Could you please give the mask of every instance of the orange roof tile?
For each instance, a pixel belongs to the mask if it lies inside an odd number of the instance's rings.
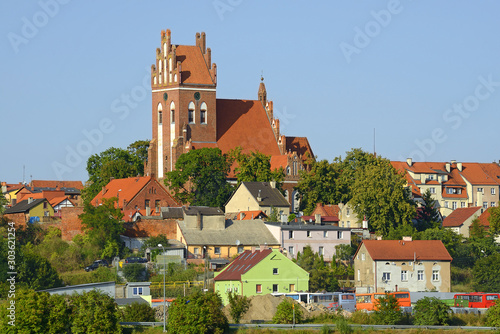
[[[237,219],[235,220],[248,220],[259,219],[256,217],[258,217],[262,216],[267,218],[268,216],[261,210],[252,210],[250,211],[240,211],[237,216]]]
[[[479,217],[479,224],[485,227],[489,228],[490,225],[489,218],[491,214],[490,208],[489,208],[483,212]]]
[[[469,163],[463,163],[463,169],[461,173],[469,182],[475,185],[496,185],[500,184],[499,180],[495,174],[500,175],[500,168],[495,164]],[[486,170],[487,170],[494,175],[489,175]],[[497,168],[493,167],[494,164]]]
[[[462,225],[466,220],[475,214],[479,215],[481,212],[482,207],[471,207],[467,208],[459,208],[455,209],[452,213],[445,218],[442,223],[443,227],[458,227]]]
[[[83,190],[83,183],[80,181],[69,181],[47,180],[32,180],[30,183],[30,187],[49,188],[57,188],[55,187],[64,188],[75,188],[79,190]]]
[[[213,81],[203,55],[200,48],[196,46],[178,45],[176,47],[176,57],[178,61],[181,61],[181,84],[199,84],[214,85]]]
[[[217,113],[217,146],[225,153],[241,145],[243,154],[258,151],[264,154],[273,156],[281,154],[272,128],[265,110],[260,101],[243,100],[217,99],[216,105]]]
[[[50,199],[49,202],[51,205],[51,206],[55,207],[56,206],[62,202],[67,199],[69,200],[67,196],[64,196],[60,197],[55,197]]]
[[[309,144],[308,139],[305,137],[288,137],[287,135],[286,140],[286,151],[289,152],[289,151],[296,152],[302,159],[304,161],[309,158],[314,158],[314,155],[312,149]],[[308,153],[307,155],[305,154]]]
[[[286,168],[288,164],[288,156],[286,155],[280,155],[276,156],[271,156],[270,162],[271,166],[271,170],[273,170],[281,168],[286,169]]]
[[[444,188],[443,187],[442,193],[442,197],[445,198],[451,198],[451,199],[455,198],[462,199],[466,199],[468,198],[467,193],[465,188],[462,188],[462,193],[460,194],[450,194],[446,193],[446,189]]]
[[[441,241],[439,240],[415,240],[411,241],[393,240],[363,240],[362,242],[365,246],[372,259],[376,261],[384,260],[391,261],[397,260],[399,261],[404,260],[411,261],[415,258],[421,261],[451,261],[452,258]]]

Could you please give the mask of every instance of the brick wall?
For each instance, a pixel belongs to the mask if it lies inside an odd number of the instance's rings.
[[[68,241],[72,240],[74,236],[79,235],[77,234],[82,234],[82,226],[80,218],[78,216],[83,213],[83,207],[63,207],[61,210],[61,222],[60,227],[62,234],[62,239]]]
[[[128,237],[134,238],[141,237],[152,237],[157,236],[161,234],[165,234],[168,239],[176,239],[177,235],[177,221],[172,219],[170,220],[160,220],[144,219],[138,222],[126,223],[124,224],[126,229],[124,235]]]
[[[26,224],[26,218],[24,213],[14,213],[10,214],[5,214],[4,217],[10,222],[14,222],[16,227],[16,229],[22,227],[24,227]]]

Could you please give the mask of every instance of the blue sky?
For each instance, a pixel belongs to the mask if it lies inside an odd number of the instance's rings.
[[[328,1],[313,2],[222,0],[198,1],[94,1],[60,0],[22,1],[7,0],[0,3],[0,73],[1,147],[3,159],[0,169],[0,181],[21,182],[25,165],[25,180],[42,179],[87,180],[86,159],[113,146],[124,148],[136,140],[151,138],[151,98],[143,86],[160,43],[160,30],[172,29],[172,43],[193,45],[196,32],[207,32],[207,44],[218,67],[218,98],[256,99],[261,72],[264,76],[269,99],[274,101],[275,113],[280,119],[283,133],[290,136],[307,136],[315,154],[320,159],[332,160],[354,147],[373,152],[373,133],[376,128],[376,153],[392,160],[443,161],[490,162],[500,159],[497,149],[500,97],[500,44],[498,40],[500,3],[493,1]],[[112,112],[112,103],[124,103],[124,96],[132,96],[126,118]]]

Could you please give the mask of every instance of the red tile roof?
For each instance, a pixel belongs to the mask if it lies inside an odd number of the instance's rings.
[[[286,137],[286,151],[289,152],[289,151],[296,152],[302,159],[304,161],[309,158],[313,158],[314,156],[312,149],[309,144],[308,139],[305,137]],[[305,154],[308,153],[307,155]]]
[[[480,215],[482,207],[470,207],[468,208],[458,208],[456,209],[449,215],[443,220],[443,227],[458,227],[462,225],[465,221],[473,215],[475,214]]]
[[[310,215],[314,217],[315,214],[321,214],[321,216],[325,216],[336,217],[338,218],[338,215],[340,211],[340,209],[338,205],[327,204],[325,205],[321,203],[317,203],[316,207],[312,213]]]
[[[55,187],[64,188],[75,188],[79,190],[83,190],[83,183],[80,181],[69,181],[47,180],[32,180],[30,184],[30,187],[35,188],[33,187],[46,188],[57,188]]]
[[[241,280],[241,275],[247,272],[270,254],[272,253],[272,249],[264,249],[266,250],[252,252],[247,250],[240,254],[240,255],[221,271],[222,272],[213,279],[216,281],[233,280]]]
[[[288,156],[286,155],[280,155],[276,156],[271,156],[270,162],[271,166],[271,170],[282,168],[285,170],[288,165]]]
[[[181,61],[181,84],[200,84],[213,85],[214,83],[210,75],[210,73],[200,48],[198,46],[176,45],[176,55],[177,61]]]
[[[439,240],[416,240],[412,241],[392,240],[363,240],[362,242],[365,246],[372,259],[375,261],[387,260],[388,261],[399,261],[404,260],[411,261],[415,258],[421,261],[451,261],[452,258],[441,241]]]
[[[252,210],[250,211],[240,211],[237,216],[236,220],[247,220],[260,219],[257,217],[269,217],[261,210]]]
[[[500,174],[500,167],[494,163],[490,164],[476,163],[463,163],[463,169],[461,173],[469,182],[475,185],[496,185],[500,184],[500,180],[495,176]],[[489,175],[490,172],[493,175]]]
[[[217,146],[225,153],[241,145],[243,154],[258,151],[264,154],[273,156],[281,154],[271,125],[266,112],[260,101],[243,100],[217,99],[216,103],[217,117]]]
[[[444,188],[443,187],[442,193],[442,197],[445,198],[451,198],[451,199],[455,198],[462,199],[466,199],[468,198],[466,189],[464,188],[462,188],[462,193],[460,194],[450,194],[446,193],[446,189]]]
[[[483,212],[479,217],[479,224],[485,227],[489,228],[490,225],[489,218],[491,214],[490,208],[489,208]]]

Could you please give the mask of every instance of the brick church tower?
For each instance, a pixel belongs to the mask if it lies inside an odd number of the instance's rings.
[[[217,131],[216,98],[216,64],[211,63],[211,49],[206,47],[206,33],[196,33],[196,42],[195,46],[175,45],[171,43],[171,30],[161,31],[161,48],[156,49],[156,62],[151,68],[152,106],[152,140],[150,144],[146,169],[146,174],[163,178],[164,173],[175,168],[175,162],[180,155],[188,150],[192,143],[198,143],[215,144]]]

